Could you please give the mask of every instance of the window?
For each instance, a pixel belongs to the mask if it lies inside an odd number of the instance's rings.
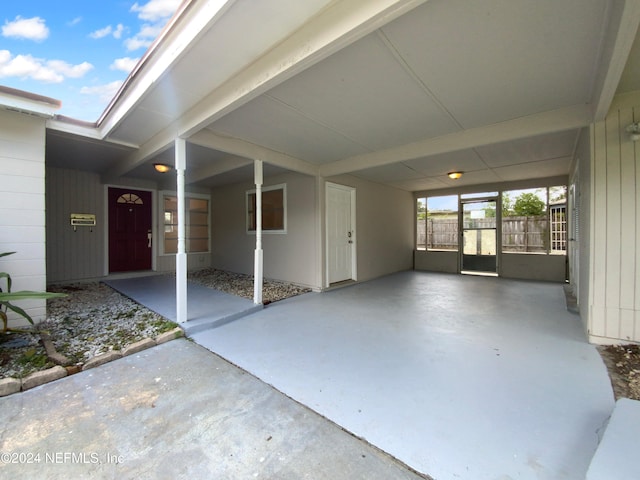
[[[566,254],[566,185],[540,188],[506,191],[502,195],[502,252],[507,253],[541,253]]]
[[[185,247],[187,253],[201,253],[209,251],[209,198],[204,196],[196,196],[194,195],[185,197],[186,222]],[[164,254],[170,254],[177,253],[178,232],[177,199],[175,195],[167,194],[163,194],[164,230]]]
[[[277,186],[266,187],[262,189],[262,230],[266,233],[286,233],[287,228],[286,187],[285,183]],[[247,232],[256,232],[256,190],[251,190],[247,192]]]
[[[417,198],[417,237],[416,241],[418,249],[458,251],[458,196],[456,195],[422,198]]]

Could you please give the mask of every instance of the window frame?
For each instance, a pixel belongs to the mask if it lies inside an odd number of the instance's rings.
[[[186,229],[185,236],[185,249],[187,254],[211,254],[211,196],[207,194],[186,193],[185,198],[186,220],[185,225]],[[189,199],[202,200],[207,200],[207,210],[206,214],[207,222],[207,247],[206,251],[189,251],[189,245],[191,225],[188,204]],[[177,192],[167,190],[159,191],[159,210],[160,214],[159,227],[161,248],[159,246],[159,256],[173,256],[178,252],[166,252],[166,239],[165,235],[167,226],[178,225],[173,223],[167,224],[165,221],[165,198],[170,197],[175,198],[177,203]],[[198,224],[197,226],[203,226]]]
[[[287,186],[286,182],[281,184],[273,185],[261,188],[262,193],[279,190],[282,190],[282,213],[283,215],[282,228],[274,229],[265,228],[264,223],[264,218],[263,216],[262,234],[287,234],[288,228],[288,223],[287,219],[288,215],[287,200]],[[250,196],[256,194],[257,190],[255,189],[245,191],[245,225],[246,233],[252,235],[256,235],[256,230],[251,228],[251,214],[250,209],[251,203]]]

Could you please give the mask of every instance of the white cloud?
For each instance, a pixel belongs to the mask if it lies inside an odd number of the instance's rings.
[[[82,17],[77,17],[67,23],[68,26],[74,26],[78,24],[82,21]]]
[[[156,22],[161,20],[165,20],[172,16],[180,4],[182,0],[151,0],[144,5],[140,5],[136,2],[131,8],[131,11],[138,13],[138,17],[143,20],[152,22]]]
[[[85,62],[76,65],[72,65],[66,62],[59,60],[52,60],[47,62],[47,65],[55,71],[69,78],[79,78],[83,77],[86,73],[93,69],[93,65],[87,62]]]
[[[102,102],[107,103],[113,99],[124,82],[119,80],[103,85],[94,86],[88,87],[82,87],[80,91],[81,94],[86,95],[97,96]]]
[[[31,79],[47,83],[61,83],[67,78],[80,78],[94,67],[87,61],[77,65],[72,65],[66,62],[58,60],[53,60],[47,61],[28,55],[20,55],[12,56],[8,50],[0,50],[0,78],[13,77],[25,79]]]
[[[120,39],[125,29],[125,28],[122,24],[118,24],[115,29],[110,25],[105,26],[107,27],[102,28],[90,33],[89,36],[90,38],[97,39],[103,38],[111,35],[112,36],[117,39]]]
[[[94,39],[98,39],[103,38],[111,34],[112,32],[112,27],[113,26],[109,25],[101,29],[95,31],[89,34],[89,37]]]
[[[18,38],[22,38],[37,41],[45,40],[49,34],[49,29],[45,24],[45,20],[39,17],[35,17],[27,19],[17,16],[15,20],[11,22],[6,21],[2,29],[2,35],[5,37]]]
[[[125,40],[125,46],[129,52],[142,48],[148,48],[159,34],[162,30],[162,25],[143,24],[139,32],[135,36]]]
[[[137,64],[140,58],[123,57],[115,60],[110,66],[110,69],[115,70],[124,71],[122,72],[130,73]]]
[[[113,33],[113,37],[117,39],[120,39],[125,29],[123,25],[122,24],[118,24],[116,28],[114,29]]]

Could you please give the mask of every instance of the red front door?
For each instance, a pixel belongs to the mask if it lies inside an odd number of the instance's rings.
[[[109,272],[117,272],[147,270],[152,269],[152,250],[151,246],[152,216],[151,192],[117,188],[109,188],[108,200],[109,204]]]

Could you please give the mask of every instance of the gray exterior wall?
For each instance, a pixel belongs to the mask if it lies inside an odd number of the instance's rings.
[[[320,285],[318,277],[317,192],[315,177],[292,173],[264,178],[264,187],[282,184],[287,185],[287,233],[263,233],[264,273],[265,278],[282,280],[317,289]],[[239,273],[253,274],[256,236],[246,231],[246,191],[256,188],[251,182],[217,188],[212,191],[212,267]]]
[[[347,175],[326,178],[330,182],[356,188],[356,233],[357,277],[358,281],[364,281],[400,271],[413,269],[414,226],[414,196],[408,192]]]
[[[46,233],[47,243],[46,252],[47,282],[54,283],[101,279],[107,275],[108,243],[106,193],[108,186],[102,183],[99,174],[83,171],[46,167],[46,196],[47,208],[46,213],[47,229]],[[152,182],[129,178],[121,180],[116,186],[153,191],[154,235],[155,240],[153,266],[155,271],[173,271],[175,267],[175,255],[161,255],[159,242],[162,237],[162,213],[156,184]],[[90,213],[96,215],[96,226],[92,228],[78,227],[75,231],[70,224],[70,213]],[[189,268],[203,268],[210,265],[210,254],[195,254],[188,256]],[[209,193],[200,189],[198,193]]]

